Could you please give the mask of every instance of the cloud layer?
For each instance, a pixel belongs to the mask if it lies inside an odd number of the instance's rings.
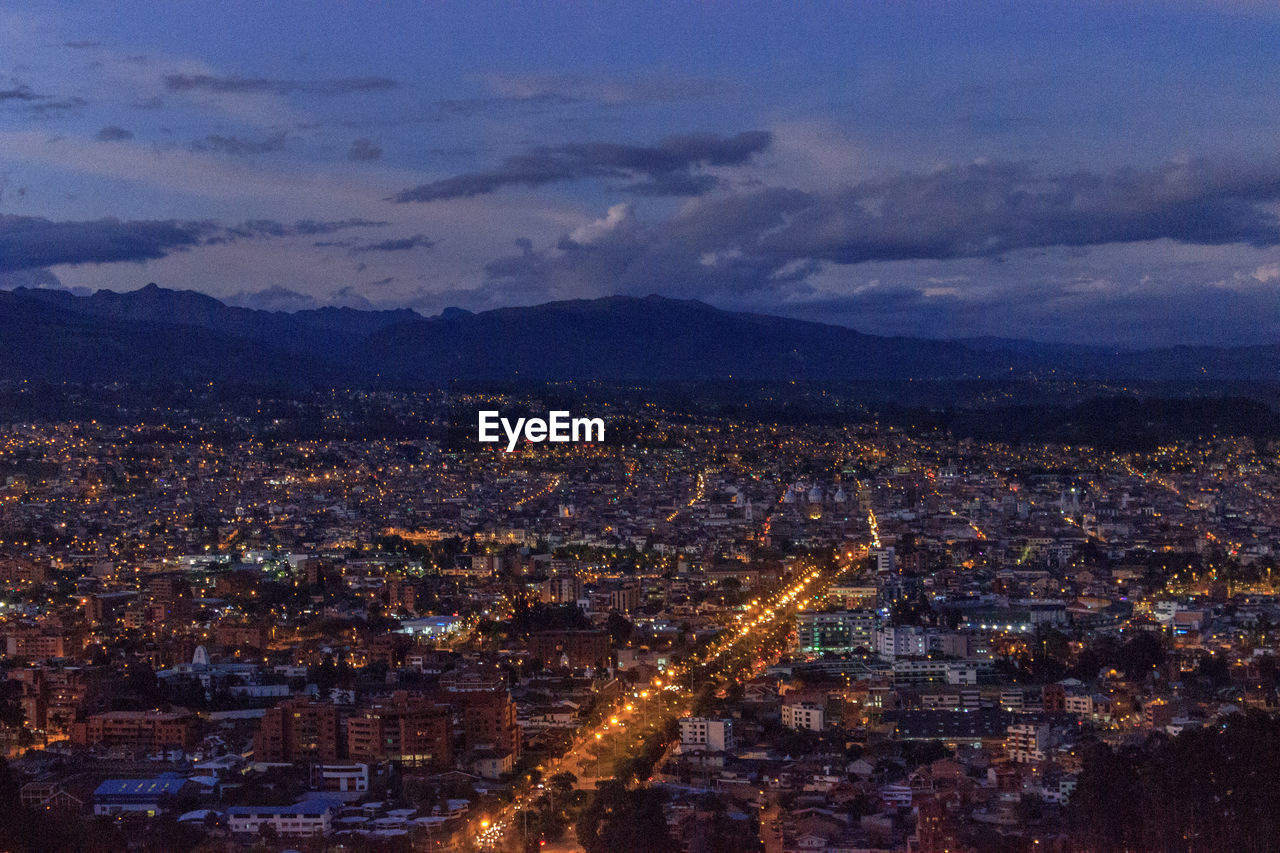
[[[274,3],[251,15],[167,5],[103,17],[74,7],[0,9],[7,59],[0,87],[0,282],[125,289],[149,282],[290,304],[485,308],[622,293],[697,297],[726,308],[788,314],[907,334],[1032,336],[1117,341],[1127,323],[1163,340],[1273,341],[1267,318],[1280,312],[1280,152],[1273,129],[1280,120],[1279,10],[1229,14],[1211,3],[1159,10],[1123,3],[1085,14],[1042,4],[954,9],[894,4],[843,17],[815,7],[743,11],[723,4],[689,5],[676,19],[620,8],[592,17],[550,3],[495,17],[442,7],[413,11],[322,2],[325,13],[304,15]]]
[[[343,230],[384,226],[388,223],[358,219],[331,221],[304,220],[289,224],[266,220],[252,220],[229,228],[205,221],[125,221],[114,219],[57,222],[38,217],[0,215],[0,274],[66,265],[153,261],[198,246],[223,244],[239,240],[321,235]],[[422,234],[413,237],[369,246],[368,251],[389,251],[432,245]]]
[[[172,92],[204,92],[220,94],[260,94],[283,95],[301,94],[316,95],[343,95],[392,89],[399,85],[396,81],[382,77],[358,77],[308,81],[230,76],[218,76],[206,74],[170,74],[164,77],[165,87]]]
[[[1018,250],[1094,246],[1166,240],[1206,246],[1239,243],[1255,246],[1280,246],[1280,224],[1271,205],[1280,200],[1280,163],[1251,166],[1195,160],[1140,170],[1043,176],[1027,164],[1000,163],[959,166],[924,174],[909,173],[823,192],[763,188],[697,200],[667,220],[643,224],[628,212],[561,239],[554,247],[499,258],[487,267],[490,279],[514,290],[546,294],[613,286],[627,293],[674,292],[712,297],[788,288],[806,280],[820,265],[1000,257]]]
[[[195,246],[217,229],[209,223],[169,221],[123,221],[112,219],[78,222],[55,222],[37,217],[0,215],[0,273],[66,264],[107,263],[161,258],[173,251]]]
[[[740,166],[771,145],[772,135],[765,131],[750,131],[727,137],[712,132],[669,137],[654,147],[595,142],[536,147],[526,153],[508,158],[496,169],[464,174],[404,190],[393,197],[396,202],[429,202],[487,194],[509,186],[535,187],[552,183],[592,178],[643,179],[631,188],[641,193],[667,195],[699,195],[711,189],[717,181],[710,175],[692,175],[689,170],[704,166]]]

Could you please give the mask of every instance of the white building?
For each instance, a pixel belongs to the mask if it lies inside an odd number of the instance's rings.
[[[679,720],[681,750],[687,752],[705,751],[719,752],[731,750],[733,746],[732,720],[691,717]]]
[[[911,808],[913,797],[913,790],[909,784],[890,784],[881,787],[879,793],[881,801],[896,808]]]
[[[459,632],[465,627],[465,620],[455,616],[442,616],[434,615],[420,618],[401,620],[399,632],[413,636],[431,639],[440,639]]]
[[[892,665],[893,678],[895,686],[914,684],[941,683],[957,686],[969,686],[976,685],[978,681],[978,669],[975,664],[963,661],[952,661],[920,659],[922,660],[896,660]]]
[[[922,657],[929,654],[933,632],[920,626],[883,626],[874,633],[875,647],[874,651],[881,656],[890,659],[901,657]]]
[[[1092,696],[1088,694],[1072,695],[1068,694],[1064,699],[1064,712],[1083,717],[1088,717],[1092,715],[1094,710]]]
[[[1152,614],[1154,618],[1162,624],[1166,625],[1172,622],[1175,616],[1179,611],[1186,608],[1175,600],[1163,599],[1155,602],[1152,608]]]
[[[924,693],[920,694],[921,709],[928,710],[975,711],[981,707],[981,691],[977,686],[954,689],[950,689]]]
[[[358,798],[369,790],[369,766],[363,763],[352,764],[316,764],[311,767],[311,787],[315,790],[338,795],[342,799]]]
[[[1015,724],[1009,726],[1006,731],[1005,750],[1007,757],[1012,761],[1018,763],[1040,762],[1046,759],[1051,743],[1051,728],[1047,725]]]
[[[875,549],[871,551],[871,556],[875,559],[876,572],[893,573],[896,569],[896,556],[894,547],[879,549]]]
[[[1020,712],[1037,708],[1042,704],[1034,692],[1029,695],[1028,691],[1016,688],[1006,688],[1000,692],[999,702],[1002,709],[1008,711]]]
[[[801,702],[790,704],[784,704],[781,709],[781,717],[783,725],[793,729],[805,729],[815,731],[822,731],[824,727],[824,710],[822,706],[809,702]]]
[[[279,836],[308,837],[328,834],[332,827],[333,805],[327,800],[314,799],[283,806],[267,805],[232,807],[227,810],[229,829],[235,835],[257,835],[263,825],[271,825]]]

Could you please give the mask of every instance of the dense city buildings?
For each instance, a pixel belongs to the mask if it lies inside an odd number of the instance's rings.
[[[608,2],[5,2],[0,13],[0,853],[1274,853],[1280,838],[1280,2]]]
[[[637,436],[627,443],[480,450],[394,425],[431,423],[460,405],[417,395],[325,397],[340,434],[377,409],[390,436],[292,435],[286,418],[226,415],[213,401],[141,414],[133,424],[73,421],[8,424],[0,446],[3,689],[0,728],[22,806],[140,835],[180,831],[230,847],[317,836],[335,844],[377,840],[389,849],[515,848],[527,842],[588,846],[596,807],[639,808],[650,791],[667,832],[691,851],[721,849],[693,827],[724,819],[722,838],[766,851],[1072,849],[1101,818],[1111,782],[1099,762],[1171,762],[1197,739],[1245,737],[1280,705],[1274,654],[1280,602],[1275,585],[1280,463],[1275,446],[1226,435],[1121,453],[1074,446],[980,442],[866,422],[805,426],[615,405],[608,422]]]

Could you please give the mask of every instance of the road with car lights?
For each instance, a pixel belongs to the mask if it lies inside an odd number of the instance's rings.
[[[621,763],[639,754],[646,738],[659,731],[668,720],[688,715],[699,692],[742,684],[759,675],[790,646],[796,613],[821,596],[840,573],[838,568],[823,569],[810,561],[785,580],[782,589],[754,600],[730,622],[721,636],[685,660],[674,662],[645,686],[637,685],[610,704],[599,721],[579,728],[569,751],[538,768],[545,780],[561,772],[574,773],[583,788],[610,777]],[[478,849],[496,850],[520,838],[519,812],[532,807],[542,793],[542,786],[525,782],[516,786],[513,800],[495,813],[474,818],[470,835]]]

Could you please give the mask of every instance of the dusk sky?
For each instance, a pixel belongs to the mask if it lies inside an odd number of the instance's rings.
[[[1280,9],[1264,3],[814,3],[6,3],[0,10],[0,285],[129,290],[148,283],[202,291],[235,304],[286,310],[323,305],[476,309],[618,294],[696,298],[717,306],[836,323],[870,333],[949,337],[982,335],[1124,345],[1280,343]]]

